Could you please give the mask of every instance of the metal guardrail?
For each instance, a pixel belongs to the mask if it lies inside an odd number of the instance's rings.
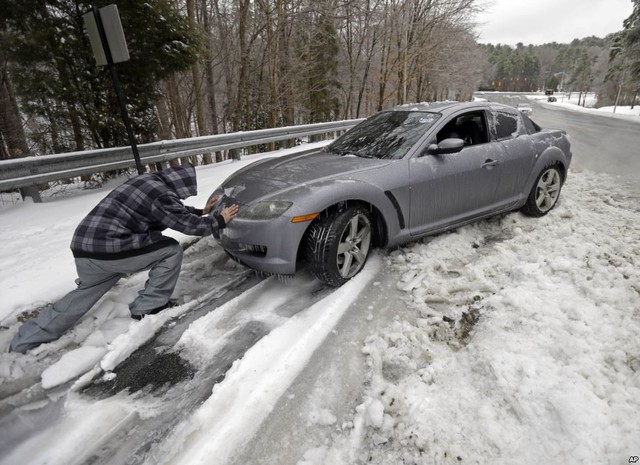
[[[39,184],[98,172],[135,167],[135,161],[132,154],[131,147],[123,147],[100,149],[42,156],[33,156],[0,161],[0,190],[30,189]],[[142,164],[151,164],[204,153],[228,150],[291,139],[348,130],[363,120],[357,119],[277,128],[162,141],[138,145]]]

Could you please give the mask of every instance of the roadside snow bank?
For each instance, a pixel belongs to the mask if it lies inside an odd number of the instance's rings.
[[[493,463],[532,465],[542,463],[626,463],[631,455],[638,455],[640,396],[640,263],[640,215],[637,201],[616,187],[616,181],[599,174],[571,173],[558,207],[546,216],[536,220],[517,213],[478,223],[409,246],[390,254],[385,261],[400,277],[398,288],[406,293],[405,301],[397,304],[413,310],[414,319],[397,319],[391,327],[368,338],[364,350],[368,357],[370,386],[347,435],[336,435],[333,445],[306,453],[299,465],[366,463],[370,464]]]

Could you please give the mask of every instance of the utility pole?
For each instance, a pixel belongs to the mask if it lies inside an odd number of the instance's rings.
[[[625,77],[625,72],[626,70],[623,65],[623,68],[621,80],[618,89],[615,102],[614,105],[613,113],[615,113],[617,108],[620,96],[624,81]]]
[[[625,73],[626,69],[624,65],[625,65],[625,58],[623,47],[619,46],[615,46],[610,48],[612,50],[621,50],[622,57],[622,61],[621,65],[622,69],[622,74],[617,93],[614,105],[613,113],[616,113],[616,111],[618,104],[625,77]]]

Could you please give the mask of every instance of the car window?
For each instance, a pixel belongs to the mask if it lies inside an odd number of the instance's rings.
[[[441,116],[441,114],[421,111],[386,111],[374,115],[353,128],[327,147],[328,151],[342,155],[354,155],[367,158],[396,159],[403,158],[411,148]]]
[[[521,116],[525,130],[527,134],[533,134],[540,131],[542,129],[537,124],[526,115],[521,115]]]
[[[459,138],[464,140],[465,146],[474,145],[485,143],[489,141],[485,113],[484,111],[474,111],[455,116],[437,134],[436,139],[438,143],[447,138]]]
[[[495,128],[496,136],[498,140],[502,139],[509,138],[516,136],[518,132],[518,115],[505,112],[501,111],[495,111]]]

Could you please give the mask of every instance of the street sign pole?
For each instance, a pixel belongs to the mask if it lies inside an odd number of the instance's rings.
[[[105,55],[107,67],[108,67],[117,97],[134,157],[138,174],[143,174],[144,172],[141,162],[133,129],[130,121],[123,94],[121,90],[117,72],[105,30],[100,13],[99,7],[93,5],[92,9],[101,43]]]

